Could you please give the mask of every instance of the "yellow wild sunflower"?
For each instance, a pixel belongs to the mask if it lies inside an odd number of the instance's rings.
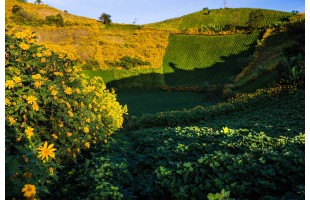
[[[34,197],[36,193],[36,189],[35,185],[29,184],[25,184],[23,188],[22,187],[22,192],[24,192],[24,197],[29,198],[30,198]]]
[[[25,131],[26,134],[28,139],[29,139],[34,135],[33,130],[34,132],[34,128],[28,127],[27,127]]]
[[[53,148],[54,144],[47,145],[49,144],[46,141],[43,146],[39,146],[37,149],[39,154],[38,158],[41,158],[43,161],[45,158],[47,162],[49,158],[49,157],[54,158],[55,158],[55,154],[54,151],[58,150],[55,148]]]
[[[27,102],[27,103],[31,105],[37,101],[37,98],[31,95],[26,98]]]

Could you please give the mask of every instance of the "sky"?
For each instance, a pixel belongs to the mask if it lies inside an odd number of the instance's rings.
[[[61,10],[67,10],[69,13],[96,19],[103,13],[111,15],[112,22],[119,23],[123,23],[132,24],[135,20],[137,24],[143,24],[161,21],[168,19],[182,16],[194,12],[198,11],[207,6],[209,9],[224,8],[224,0],[41,0],[46,4]],[[226,0],[226,6],[230,8],[239,8],[243,7],[250,8],[261,8],[284,11],[290,12],[294,10],[301,12],[305,12],[305,0]],[[28,2],[34,2],[34,0],[28,0]]]

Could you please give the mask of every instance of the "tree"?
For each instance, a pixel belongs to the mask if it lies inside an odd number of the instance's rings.
[[[106,25],[111,24],[112,20],[111,22],[111,16],[110,15],[106,13],[102,13],[100,17],[99,16],[99,20],[104,24],[108,24]]]
[[[40,0],[37,0],[33,3],[36,4],[41,4],[44,3]]]

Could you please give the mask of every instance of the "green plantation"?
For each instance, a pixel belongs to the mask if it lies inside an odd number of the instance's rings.
[[[7,0],[7,20],[11,23],[6,27],[5,58],[5,131],[6,199],[109,199],[113,200],[156,199],[170,200],[281,199],[305,199],[305,37],[305,14],[300,14],[260,9],[207,9],[169,20],[141,26],[117,24],[105,25],[90,19],[82,18],[42,5],[33,5],[26,2]],[[43,11],[52,15],[63,14],[63,25],[39,24]],[[12,7],[15,3],[24,14],[34,13],[29,23],[17,22],[16,14],[12,13]],[[37,42],[48,38],[48,31],[56,32],[47,47]],[[66,39],[62,31],[69,35],[74,34],[74,47]],[[63,49],[57,46],[60,39],[67,45]],[[90,38],[91,43],[87,45],[85,38]],[[39,31],[38,38],[32,27]]]
[[[253,48],[258,37],[258,33],[255,33],[247,35],[211,36],[198,36],[176,35],[171,35],[169,39],[169,43],[163,62],[163,68],[165,76],[166,85],[202,85],[206,81],[211,84],[216,83],[223,83],[227,82],[229,78],[233,77],[240,72],[243,67],[250,61],[249,57],[253,52]]]

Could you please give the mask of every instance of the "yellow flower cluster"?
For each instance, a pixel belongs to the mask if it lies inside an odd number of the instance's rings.
[[[116,100],[116,96],[114,92],[106,89],[106,86],[101,78],[97,77],[91,79],[80,72],[80,67],[75,67],[73,61],[69,59],[70,56],[64,55],[64,59],[60,59],[55,53],[43,47],[28,42],[29,37],[24,34],[16,34],[20,38],[7,37],[7,41],[11,43],[13,47],[23,49],[19,45],[21,42],[30,47],[32,51],[15,51],[20,55],[11,56],[10,46],[6,46],[6,60],[7,60],[5,85],[6,91],[5,103],[6,107],[6,126],[13,126],[16,132],[13,131],[9,133],[14,138],[13,145],[27,145],[29,155],[35,153],[36,157],[45,162],[50,162],[48,167],[52,166],[53,170],[50,174],[54,173],[55,162],[52,158],[57,158],[57,162],[66,162],[68,156],[75,158],[84,149],[89,149],[91,145],[100,142],[106,143],[110,134],[122,127],[123,121],[123,115],[127,113],[126,107],[121,106]],[[31,198],[36,195],[35,186],[25,185],[23,189],[24,197]],[[30,156],[26,157],[22,151],[17,152],[25,161],[26,165],[38,162],[29,162],[30,159],[35,159]],[[24,171],[22,172],[26,174],[22,181],[27,180],[31,176]],[[46,178],[42,175],[42,182]],[[19,87],[24,85],[27,87]],[[36,144],[43,144],[39,146]],[[15,59],[17,57],[19,61]]]

